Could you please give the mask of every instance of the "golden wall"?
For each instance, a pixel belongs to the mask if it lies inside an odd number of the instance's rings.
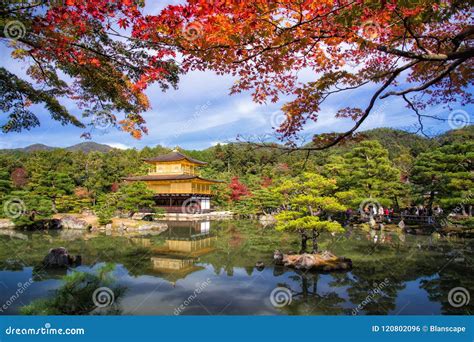
[[[147,181],[148,188],[156,193],[167,194],[187,194],[191,193],[204,194],[211,194],[210,185],[204,183],[193,181],[189,181],[185,182],[181,181],[166,182],[160,181]]]
[[[189,174],[193,175],[196,174],[196,169],[194,165],[183,161],[178,162],[162,162],[151,165],[149,172],[150,175],[168,175],[185,174]]]

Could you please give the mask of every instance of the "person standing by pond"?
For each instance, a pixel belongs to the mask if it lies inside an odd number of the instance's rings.
[[[389,208],[385,208],[384,211],[385,218],[389,223],[390,221],[390,213]]]

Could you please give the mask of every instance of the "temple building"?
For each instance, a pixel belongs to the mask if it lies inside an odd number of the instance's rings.
[[[162,208],[169,212],[181,212],[185,213],[208,212],[211,210],[211,197],[212,199],[211,185],[222,182],[200,177],[198,169],[208,163],[188,157],[175,149],[170,153],[152,158],[143,160],[151,166],[148,175],[143,176],[127,177],[124,181],[143,181],[155,194],[154,198],[157,206]]]

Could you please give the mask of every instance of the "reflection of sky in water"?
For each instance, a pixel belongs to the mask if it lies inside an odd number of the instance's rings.
[[[178,276],[153,269],[150,259],[151,254],[133,255],[128,262],[118,262],[113,277],[127,290],[119,302],[122,314],[133,315],[174,315],[177,308],[189,299],[189,303],[179,313],[187,315],[237,315],[309,314],[313,315],[330,314],[348,314],[367,297],[369,291],[373,289],[374,279],[379,282],[388,276],[394,276],[396,289],[389,296],[388,302],[379,301],[386,311],[378,312],[377,303],[371,303],[357,313],[358,315],[381,313],[408,315],[445,313],[447,291],[459,283],[451,283],[452,274],[462,276],[472,282],[472,266],[467,262],[447,264],[442,255],[463,252],[465,257],[472,258],[471,245],[463,249],[463,245],[445,244],[429,238],[408,236],[402,239],[394,235],[386,245],[375,245],[366,232],[361,232],[339,242],[331,239],[331,249],[335,249],[336,254],[360,256],[367,264],[359,261],[352,272],[325,274],[303,273],[288,269],[276,268],[271,264],[271,254],[261,241],[263,235],[254,239],[250,235],[258,233],[232,229],[229,234],[220,234],[217,239],[221,243],[216,250],[196,258],[191,270]],[[33,284],[1,314],[15,314],[23,306],[35,299],[51,296],[60,283],[60,277],[67,271],[46,273],[43,278],[36,276]],[[26,267],[21,270],[0,271],[0,305],[6,302],[18,290],[18,284],[27,282],[34,273],[32,267]],[[294,295],[292,305],[284,308],[274,308],[270,301],[270,294],[278,285],[290,288]],[[426,252],[430,258],[427,262],[423,253],[419,257],[419,263],[406,270],[398,266],[397,253],[405,253],[412,258],[425,251],[421,246],[426,246]],[[425,289],[422,282],[433,284],[441,280],[437,270],[449,271],[452,266],[455,271],[444,278],[445,284],[434,289],[440,293],[437,299]],[[76,268],[80,271],[94,272],[104,263],[94,253],[87,258],[92,246],[82,252],[86,260],[99,261]],[[121,244],[110,243],[106,255],[113,255],[106,261],[113,262],[115,254],[120,256]],[[261,272],[254,267],[257,260],[265,260],[266,266]],[[200,294],[191,299],[197,287],[205,283]],[[426,272],[419,272],[433,262],[439,263]],[[148,267],[134,268],[141,258]],[[186,229],[177,227],[175,233],[179,235]],[[379,275],[374,273],[375,268],[385,273]],[[164,255],[174,261],[175,255]],[[104,249],[103,245],[98,244],[97,250]],[[8,260],[1,260],[3,265],[8,264]],[[57,244],[53,238],[50,243]]]
[[[15,299],[11,297],[16,295],[20,285],[28,282],[32,276],[32,267],[22,269],[22,271],[16,271],[12,272],[8,271],[0,271],[0,289],[1,287],[0,296],[0,305],[6,304],[8,300],[11,302],[6,311],[2,312],[0,310],[0,314],[12,314],[17,312],[19,308],[30,303],[33,299],[41,298],[48,294],[49,290],[53,290],[61,283],[57,280],[52,279],[41,281],[35,281],[27,287],[24,284],[25,291]]]
[[[282,314],[270,304],[269,297],[271,292],[277,285],[286,284],[291,288],[300,290],[298,281],[289,278],[295,274],[291,271],[275,277],[272,268],[266,268],[261,272],[255,270],[250,277],[244,268],[235,268],[231,277],[223,273],[216,275],[212,267],[208,264],[205,269],[189,275],[173,284],[158,277],[146,275],[140,276],[131,276],[122,265],[118,265],[114,275],[120,284],[128,289],[119,303],[125,315],[175,315],[175,309],[191,296],[199,285],[210,280],[209,283],[197,297],[189,303],[181,313],[191,315],[230,315],[234,314],[255,315]],[[440,313],[440,305],[429,301],[426,294],[420,287],[419,281],[405,282],[406,288],[400,292],[396,301],[397,309],[390,312],[392,314],[417,314],[421,312]],[[41,298],[50,293],[60,284],[60,280],[44,280],[35,282],[2,314],[14,314],[22,306],[37,298]],[[3,304],[18,288],[18,283],[26,283],[32,275],[32,268],[26,268],[22,271],[8,272],[0,272],[0,277],[3,283],[0,298]],[[347,287],[331,287],[330,283],[334,280],[332,276],[328,274],[319,275],[317,286],[317,293],[322,295],[334,292],[345,300],[340,306],[349,309],[355,306],[350,302],[346,291]],[[82,271],[92,271],[86,267],[78,267]],[[318,314],[317,304],[313,314]]]
[[[440,303],[434,302],[427,300],[427,296],[426,292],[421,289],[420,278],[414,281],[410,281],[405,283],[406,288],[404,290],[400,291],[396,301],[397,305],[397,309],[390,312],[390,314],[403,315],[416,315],[421,307],[428,313],[441,313],[441,307]],[[421,295],[420,292],[425,292],[425,296]]]

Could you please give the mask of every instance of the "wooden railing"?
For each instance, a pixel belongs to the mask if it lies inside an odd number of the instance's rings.
[[[437,218],[434,216],[430,216],[410,215],[401,215],[401,217],[406,224],[415,224],[432,225],[436,225],[437,223]]]

